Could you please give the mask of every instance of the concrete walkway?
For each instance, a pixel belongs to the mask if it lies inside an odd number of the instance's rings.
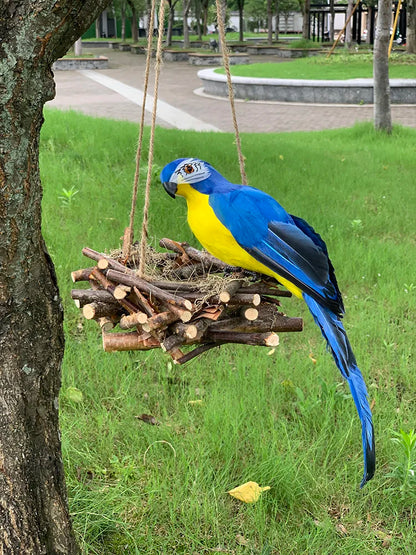
[[[140,118],[145,62],[145,56],[101,48],[95,52],[109,57],[109,69],[90,71],[55,71],[56,97],[48,106],[63,109],[73,109],[91,115],[138,122]],[[158,125],[172,128],[234,132],[228,99],[208,97],[201,92],[201,82],[197,76],[198,68],[185,62],[165,62],[162,67],[159,89]],[[297,104],[273,102],[237,101],[236,108],[240,132],[263,132],[304,131],[348,127],[359,121],[371,121],[373,117],[373,107],[368,105],[357,106],[345,105]],[[416,128],[416,105],[404,106],[392,105],[393,122]],[[274,58],[260,56],[259,61],[278,61]],[[150,75],[149,92],[153,92],[153,74]],[[146,102],[148,111],[152,109],[152,98]],[[146,113],[146,124],[150,123],[151,113]]]

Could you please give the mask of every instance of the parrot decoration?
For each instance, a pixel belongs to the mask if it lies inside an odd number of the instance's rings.
[[[371,410],[368,402],[366,386],[341,320],[344,312],[343,301],[325,243],[322,239],[306,221],[290,214],[272,197],[256,188],[231,183],[208,163],[195,158],[179,158],[166,165],[161,172],[161,181],[167,193],[173,198],[177,195],[186,198],[188,211],[188,222],[192,231],[206,250],[227,264],[272,276],[298,297],[305,301],[329,348],[342,375],[347,381],[361,421],[364,459],[364,474],[360,487],[364,486],[373,476],[375,471],[375,445]]]

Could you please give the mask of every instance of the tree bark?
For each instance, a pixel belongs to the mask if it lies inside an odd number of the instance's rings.
[[[95,35],[97,39],[101,37],[101,16],[95,20]]]
[[[188,19],[191,1],[192,0],[183,0],[183,31],[184,41],[183,45],[184,49],[186,49],[190,47],[190,42],[188,24]]]
[[[279,39],[279,23],[280,15],[279,4],[279,0],[275,0],[275,18],[276,22],[275,27],[275,40],[278,41]]]
[[[121,38],[122,42],[124,42],[126,38],[126,1],[122,0],[121,5]]]
[[[62,311],[53,264],[47,252],[41,233],[41,187],[39,173],[39,135],[43,120],[42,111],[44,103],[54,97],[54,85],[51,64],[63,55],[108,4],[108,0],[31,0],[19,1],[3,0],[0,6],[0,64],[2,77],[0,85],[0,304],[0,399],[1,409],[0,432],[0,552],[10,554],[72,554],[77,552],[67,505],[58,423],[58,397],[60,385],[60,370],[64,346]]]
[[[75,57],[81,57],[82,55],[82,41],[80,37],[74,44],[74,53]]]
[[[344,42],[345,46],[349,48],[351,46],[352,42],[352,20],[351,18],[346,27],[345,34],[345,38]],[[347,10],[346,15],[346,19],[347,21],[350,17],[354,6],[354,1],[352,0],[348,0]]]
[[[135,44],[138,40],[138,33],[137,16],[137,12],[136,7],[133,1],[131,0],[127,0],[128,3],[130,7],[132,13],[131,18],[131,26],[132,40]]]
[[[302,8],[303,23],[302,24],[302,38],[307,39],[309,39],[309,28],[310,6],[310,0],[303,0],[301,8]]]
[[[239,16],[239,41],[242,42],[244,41],[244,4],[245,0],[237,0],[237,5]]]
[[[374,60],[373,64],[374,86],[374,125],[376,129],[391,133],[392,127],[389,78],[388,51],[390,33],[391,17],[391,0],[379,0],[375,42],[374,45]]]
[[[273,0],[267,0],[267,22],[268,36],[268,40],[267,38],[268,45],[272,45],[273,41]]]
[[[334,0],[330,0],[329,9],[330,14],[329,23],[329,40],[332,44],[334,40],[334,36],[335,32],[334,33],[335,26],[334,28],[335,22],[335,15]]]
[[[407,18],[406,41],[406,49],[407,53],[412,54],[416,54],[416,0],[407,0]]]
[[[166,39],[166,46],[171,46],[172,42],[172,33],[174,22],[175,9],[177,2],[177,0],[168,0],[169,11],[168,16],[168,25]]]

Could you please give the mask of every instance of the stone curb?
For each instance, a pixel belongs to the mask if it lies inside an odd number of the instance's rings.
[[[274,79],[233,76],[232,80],[235,97],[240,99],[306,103],[345,104],[372,104],[374,99],[373,88],[373,79],[326,80]],[[391,102],[395,104],[416,104],[416,79],[390,79],[390,86]],[[208,94],[216,96],[228,96],[228,89],[225,75],[216,73],[214,69],[205,69],[198,72],[198,76],[203,83],[204,91]]]

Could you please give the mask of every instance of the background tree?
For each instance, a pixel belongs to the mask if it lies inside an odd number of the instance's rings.
[[[202,23],[202,30],[203,34],[207,33],[208,24],[210,23],[209,10],[211,2],[211,0],[200,0],[201,9]]]
[[[406,49],[408,53],[416,54],[416,0],[407,0],[407,18],[406,41]]]
[[[126,18],[127,0],[120,0],[119,4],[120,8],[121,20],[121,38],[123,42],[126,40]]]
[[[280,15],[280,0],[275,0],[274,6],[275,10],[275,40],[278,41],[279,39],[279,35]]]
[[[256,29],[258,30],[265,27],[267,18],[267,0],[246,0],[245,5],[245,11],[246,15],[250,18],[250,27],[252,30]]]
[[[237,0],[237,2],[236,2],[239,15],[239,41],[242,42],[244,41],[244,8],[245,0]]]
[[[298,0],[278,0],[279,12],[279,14],[283,15],[283,17],[285,21],[285,30],[284,30],[287,34],[288,30],[288,22],[290,13],[293,12],[298,11],[299,7],[299,3]]]
[[[136,43],[138,40],[138,27],[137,14],[136,3],[132,0],[127,0],[129,6],[131,11],[131,30],[133,43]]]
[[[388,52],[392,11],[392,5],[391,0],[379,0],[378,5],[378,11],[374,47],[374,59],[373,63],[374,85],[374,122],[375,128],[391,134],[392,126],[390,99]]]
[[[272,0],[267,0],[266,4],[267,6],[267,34],[268,36],[267,41],[269,45],[272,45],[273,39],[273,28],[274,6],[274,1]]]
[[[54,269],[41,235],[41,187],[39,173],[39,136],[43,118],[43,104],[54,97],[54,83],[51,68],[53,62],[68,50],[108,4],[108,0],[3,0],[0,4],[0,92],[0,269],[0,396],[1,410],[0,433],[0,552],[10,555],[39,554],[70,555],[77,552],[67,506],[58,423],[58,399],[60,384],[60,370],[64,345],[61,307]]]
[[[302,15],[303,20],[302,25],[302,38],[307,39],[309,38],[309,28],[310,6],[310,0],[298,0],[298,2]]]
[[[190,40],[188,24],[188,20],[191,3],[191,0],[182,0],[183,12],[183,30],[184,42],[183,46],[185,49],[190,47]]]
[[[329,0],[329,30],[328,28],[329,36],[329,41],[333,43],[334,42],[335,28],[335,15],[334,0]]]
[[[175,8],[178,2],[178,0],[167,0],[168,8],[169,8],[168,13],[168,22],[166,38],[166,46],[171,46],[172,42],[172,33],[173,29],[175,12]]]
[[[195,30],[198,37],[198,40],[202,40],[202,33],[203,35],[202,26],[201,16],[202,14],[202,9],[200,0],[194,0],[194,6],[193,4],[194,10],[195,20]]]
[[[352,43],[352,18],[351,18],[348,23],[345,30],[345,38],[344,43],[347,48],[350,48]],[[354,0],[348,0],[347,3],[346,19],[348,20],[349,19],[354,6]]]

